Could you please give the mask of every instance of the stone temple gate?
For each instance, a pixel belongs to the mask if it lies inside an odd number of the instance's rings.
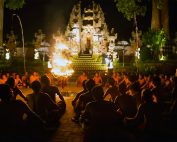
[[[69,21],[66,29],[65,36],[69,38],[68,39],[70,42],[71,52],[74,53],[81,55],[88,54],[99,54],[106,53],[108,50],[108,46],[115,46],[115,41],[117,38],[117,33],[116,35],[113,31],[109,33],[108,28],[105,19],[103,11],[100,5],[97,3],[91,0],[88,1],[85,1],[79,2],[75,5],[74,6],[71,12]]]
[[[75,4],[71,12],[70,17],[65,33],[65,35],[68,39],[70,47],[70,51],[77,56],[73,59],[73,65],[75,70],[95,70],[107,70],[106,65],[101,62],[103,61],[98,60],[98,56],[99,57],[103,55],[107,55],[108,52],[113,52],[108,49],[113,49],[115,46],[115,42],[117,38],[117,34],[114,33],[114,29],[109,32],[107,25],[105,21],[104,13],[100,5],[93,0],[88,0],[78,2],[76,5]]]

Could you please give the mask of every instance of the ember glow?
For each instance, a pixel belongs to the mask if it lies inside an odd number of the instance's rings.
[[[74,71],[72,68],[71,64],[72,64],[71,60],[69,59],[71,58],[69,49],[67,45],[62,43],[56,43],[53,54],[52,59],[52,68],[51,72],[56,76],[61,76],[66,77],[71,76]]]

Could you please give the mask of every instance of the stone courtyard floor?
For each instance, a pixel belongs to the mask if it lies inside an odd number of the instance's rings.
[[[82,142],[82,131],[81,127],[77,124],[71,121],[71,117],[72,119],[74,112],[73,114],[73,109],[71,103],[72,100],[77,92],[79,92],[82,88],[75,87],[74,85],[71,85],[63,89],[60,88],[61,93],[63,94],[66,102],[66,111],[62,117],[61,117],[60,121],[60,125],[55,132],[53,132],[50,136],[49,140],[46,141],[53,142]],[[33,91],[29,88],[27,89],[21,89],[24,94],[25,96]]]

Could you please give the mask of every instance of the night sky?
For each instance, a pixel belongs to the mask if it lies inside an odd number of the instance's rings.
[[[63,32],[64,32],[69,19],[71,10],[72,10],[73,6],[79,0],[26,0],[26,3],[23,8],[17,11],[13,11],[6,9],[5,8],[4,15],[4,39],[6,35],[12,28],[18,36],[19,37],[21,33],[20,27],[17,18],[12,16],[13,13],[17,13],[20,17],[23,25],[25,40],[29,42],[33,40],[34,38],[34,34],[38,29],[42,29],[42,30],[46,35],[47,38],[50,39],[52,34],[59,30]],[[118,39],[122,40],[126,39],[127,41],[130,37],[131,32],[134,27],[133,22],[128,21],[124,18],[122,14],[118,12],[115,6],[114,0],[94,0],[99,2],[104,12],[107,25],[108,24],[108,29],[115,28],[115,30],[118,34]],[[171,2],[174,0],[169,0],[171,1],[170,6],[170,28],[171,32],[171,36],[174,37],[174,33],[177,32],[177,2]],[[146,31],[150,26],[150,20],[151,12],[149,8],[145,17],[141,17],[138,19],[139,27],[141,30]],[[82,0],[85,1],[87,0]]]

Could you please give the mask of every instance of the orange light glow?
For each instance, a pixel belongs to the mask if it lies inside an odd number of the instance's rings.
[[[70,53],[69,49],[67,45],[63,43],[56,43],[53,54],[52,59],[52,68],[51,72],[56,76],[62,76],[67,77],[72,75],[74,71],[72,68],[72,63],[70,59]]]

